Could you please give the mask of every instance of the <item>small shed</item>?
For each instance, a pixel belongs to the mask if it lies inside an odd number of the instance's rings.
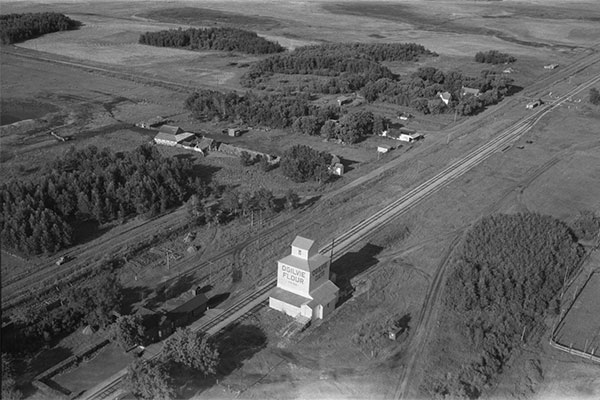
[[[388,338],[393,341],[398,341],[402,340],[406,337],[407,331],[408,330],[404,327],[391,327],[393,328],[388,331]]]
[[[338,163],[333,164],[331,167],[331,171],[334,175],[341,176],[344,174],[344,166],[343,164],[338,162]]]
[[[544,103],[539,99],[534,101],[533,101],[527,104],[526,107],[528,109],[532,109],[537,107]]]
[[[166,123],[167,121],[168,120],[161,116],[158,116],[151,118],[148,120],[137,123],[136,126],[147,129],[156,128]]]
[[[82,334],[85,335],[91,335],[95,333],[95,329],[90,325],[86,325],[82,331]]]
[[[387,153],[391,150],[391,146],[387,145],[378,145],[377,150],[378,153],[383,154]]]
[[[227,132],[229,137],[238,137],[241,135],[242,131],[240,128],[228,128]]]
[[[418,133],[401,133],[399,137],[398,136],[398,140],[407,142],[412,143],[423,138],[423,135]]]
[[[194,232],[188,232],[185,236],[183,240],[184,243],[189,243],[193,241],[196,237],[196,233]]]

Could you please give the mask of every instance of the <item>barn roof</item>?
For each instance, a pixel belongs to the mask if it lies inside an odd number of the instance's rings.
[[[161,132],[160,132],[155,136],[155,140],[161,140],[168,141],[176,143],[177,141],[177,136],[173,134]]]
[[[159,130],[159,132],[164,133],[170,134],[172,135],[176,135],[184,132],[181,128],[177,126],[167,125],[162,125]]]
[[[195,134],[194,134],[190,132],[185,132],[175,135],[177,143],[179,143],[195,137]]]
[[[169,311],[169,313],[177,313],[175,314],[184,313],[189,313],[205,305],[208,301],[207,297],[202,293],[200,293],[191,299],[177,307]]]

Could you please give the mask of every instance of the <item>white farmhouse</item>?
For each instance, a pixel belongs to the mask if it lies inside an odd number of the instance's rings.
[[[316,319],[323,319],[335,309],[339,294],[339,288],[329,280],[330,265],[329,258],[319,253],[315,241],[297,235],[291,246],[291,254],[279,260],[277,268],[277,287],[272,290],[269,299],[269,306],[293,317],[306,322]]]

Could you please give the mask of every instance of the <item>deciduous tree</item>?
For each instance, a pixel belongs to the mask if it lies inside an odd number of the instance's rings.
[[[169,400],[174,399],[175,393],[170,382],[171,380],[167,373],[166,368],[161,362],[142,359],[138,358],[129,366],[125,381],[128,388],[137,398],[148,400]]]
[[[195,332],[188,328],[182,329],[180,328],[166,340],[161,353],[161,359],[165,361],[172,361],[186,366],[201,372],[205,376],[214,374],[219,361],[219,354],[215,344],[208,340],[207,336],[199,332]]]
[[[124,315],[117,318],[115,322],[110,327],[110,333],[111,339],[116,341],[125,350],[130,348],[133,346],[142,342],[144,334],[144,330],[141,319],[138,315]]]

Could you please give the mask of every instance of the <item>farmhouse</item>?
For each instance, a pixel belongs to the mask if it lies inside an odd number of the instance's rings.
[[[480,90],[475,88],[471,88],[463,86],[461,89],[461,97],[466,97],[464,96],[471,95],[477,97],[480,95]]]
[[[279,260],[277,268],[277,287],[272,290],[269,299],[269,306],[275,309],[305,322],[316,319],[323,319],[334,310],[338,299],[339,289],[329,278],[330,263],[328,258],[318,253],[317,245],[314,241],[297,235],[291,246],[291,254]]]
[[[160,129],[158,134],[154,138],[155,143],[170,146],[174,146],[178,144],[181,144],[192,141],[196,136],[192,133],[188,132],[184,132],[180,127],[167,125],[163,125]]]
[[[339,106],[340,106],[352,103],[354,99],[354,97],[352,96],[341,96],[337,98],[338,107]]]
[[[452,96],[451,95],[449,92],[438,92],[437,96],[439,96],[443,102],[447,105],[449,104],[449,100],[450,101]]]

